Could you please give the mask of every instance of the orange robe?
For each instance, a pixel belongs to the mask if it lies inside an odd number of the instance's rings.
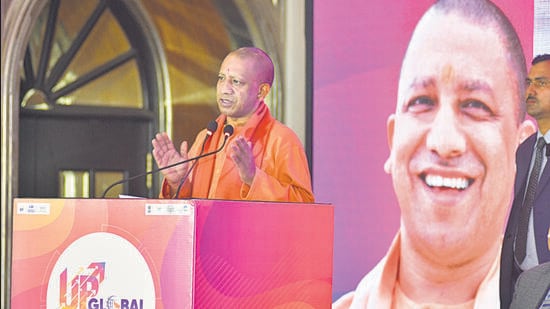
[[[399,262],[401,247],[401,232],[398,232],[391,245],[386,255],[360,282],[355,291],[349,292],[333,303],[332,309],[369,309],[420,308],[451,308],[455,309],[462,308],[484,309],[489,308],[500,308],[499,293],[499,278],[500,254],[497,254],[491,268],[479,286],[476,294],[473,299],[462,304],[451,305],[447,305],[432,303],[419,304],[415,303],[410,299],[401,291],[398,280],[399,269],[400,265]]]
[[[250,119],[242,126],[236,127],[234,133],[228,140],[225,147],[217,154],[199,159],[191,174],[180,191],[178,198],[198,198],[240,200],[297,202],[314,202],[314,196],[312,192],[311,179],[307,159],[301,142],[293,131],[272,117],[267,106],[263,102]],[[250,186],[242,182],[236,165],[229,155],[229,146],[234,138],[240,134],[247,140],[251,142],[256,165],[256,171],[254,179]],[[205,143],[204,153],[215,151],[223,144],[223,127],[226,120],[226,115],[220,115],[216,120],[219,129]],[[206,128],[198,134],[194,143],[189,152],[189,158],[199,155],[206,133]],[[171,198],[169,185],[164,180],[160,198]]]

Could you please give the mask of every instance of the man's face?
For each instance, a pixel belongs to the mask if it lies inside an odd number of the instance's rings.
[[[544,125],[544,130],[550,129],[550,60],[546,60],[538,63],[532,66],[529,72],[527,80],[529,85],[526,92],[526,103],[527,113],[536,119],[541,127]]]
[[[253,63],[237,56],[230,54],[225,59],[222,64],[218,75],[217,90],[217,101],[220,112],[234,119],[246,118],[252,114],[256,109],[261,101],[259,94],[259,84],[257,80],[257,74]]]
[[[458,263],[473,254],[479,254],[500,237],[512,193],[515,171],[515,151],[519,141],[517,110],[521,100],[517,94],[517,84],[507,62],[498,36],[490,29],[477,27],[454,15],[447,16],[433,15],[424,20],[410,44],[400,77],[397,112],[388,119],[388,133],[391,152],[387,167],[391,173],[396,194],[401,208],[403,231],[420,250],[430,255],[437,250],[439,255],[446,254],[450,261]]]

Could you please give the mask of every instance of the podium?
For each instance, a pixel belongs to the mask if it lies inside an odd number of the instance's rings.
[[[156,308],[331,308],[333,241],[333,206],[329,204],[314,204],[215,200],[107,199],[14,199],[11,295],[11,308],[79,308],[102,309],[112,308],[131,309]]]

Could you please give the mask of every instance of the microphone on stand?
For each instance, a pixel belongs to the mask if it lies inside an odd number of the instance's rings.
[[[224,140],[221,147],[213,153],[216,153],[222,150],[225,145],[228,138],[233,134],[234,130],[232,126],[230,125],[225,125],[224,128]],[[189,169],[180,182],[176,191],[174,198],[178,198],[179,194],[184,183],[190,174],[192,170],[198,162],[198,158]],[[203,142],[200,154],[199,157],[203,153],[206,141],[215,129],[212,131],[208,131],[206,136]],[[212,127],[218,128],[217,127],[217,123],[216,122],[212,122],[208,124],[210,125],[209,126],[213,123]]]
[[[104,190],[101,198],[105,198],[105,196],[111,188],[115,186],[147,175],[156,173],[163,170],[193,161],[208,156],[213,155],[217,153],[223,149],[226,143],[228,138],[233,134],[233,127],[230,125],[226,125],[224,128],[224,139],[223,143],[220,148],[214,151],[196,156],[196,157],[191,158],[168,165],[161,168],[156,169],[140,174],[131,177],[125,178],[112,184]]]
[[[218,125],[216,121],[212,120],[213,121],[210,121],[207,127],[207,131],[204,139],[202,145],[199,155],[202,155],[204,151],[206,141],[210,138],[217,129]],[[174,197],[177,198],[181,189],[183,185],[183,184],[199,160],[195,160],[192,165],[182,179],[179,184]]]

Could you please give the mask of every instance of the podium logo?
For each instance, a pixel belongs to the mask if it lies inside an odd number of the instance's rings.
[[[97,295],[99,291],[99,286],[104,279],[105,273],[105,262],[98,263],[92,263],[85,269],[81,272],[75,275],[68,285],[67,281],[67,269],[63,270],[60,276],[60,295],[59,303],[61,304],[61,308],[86,308],[87,299]],[[66,290],[70,284],[70,292]]]
[[[132,244],[122,237],[109,233],[100,232],[86,235],[73,242],[59,257],[50,275],[47,292],[47,308],[78,309],[142,309],[155,307],[155,297],[154,282],[147,264],[141,253]]]

